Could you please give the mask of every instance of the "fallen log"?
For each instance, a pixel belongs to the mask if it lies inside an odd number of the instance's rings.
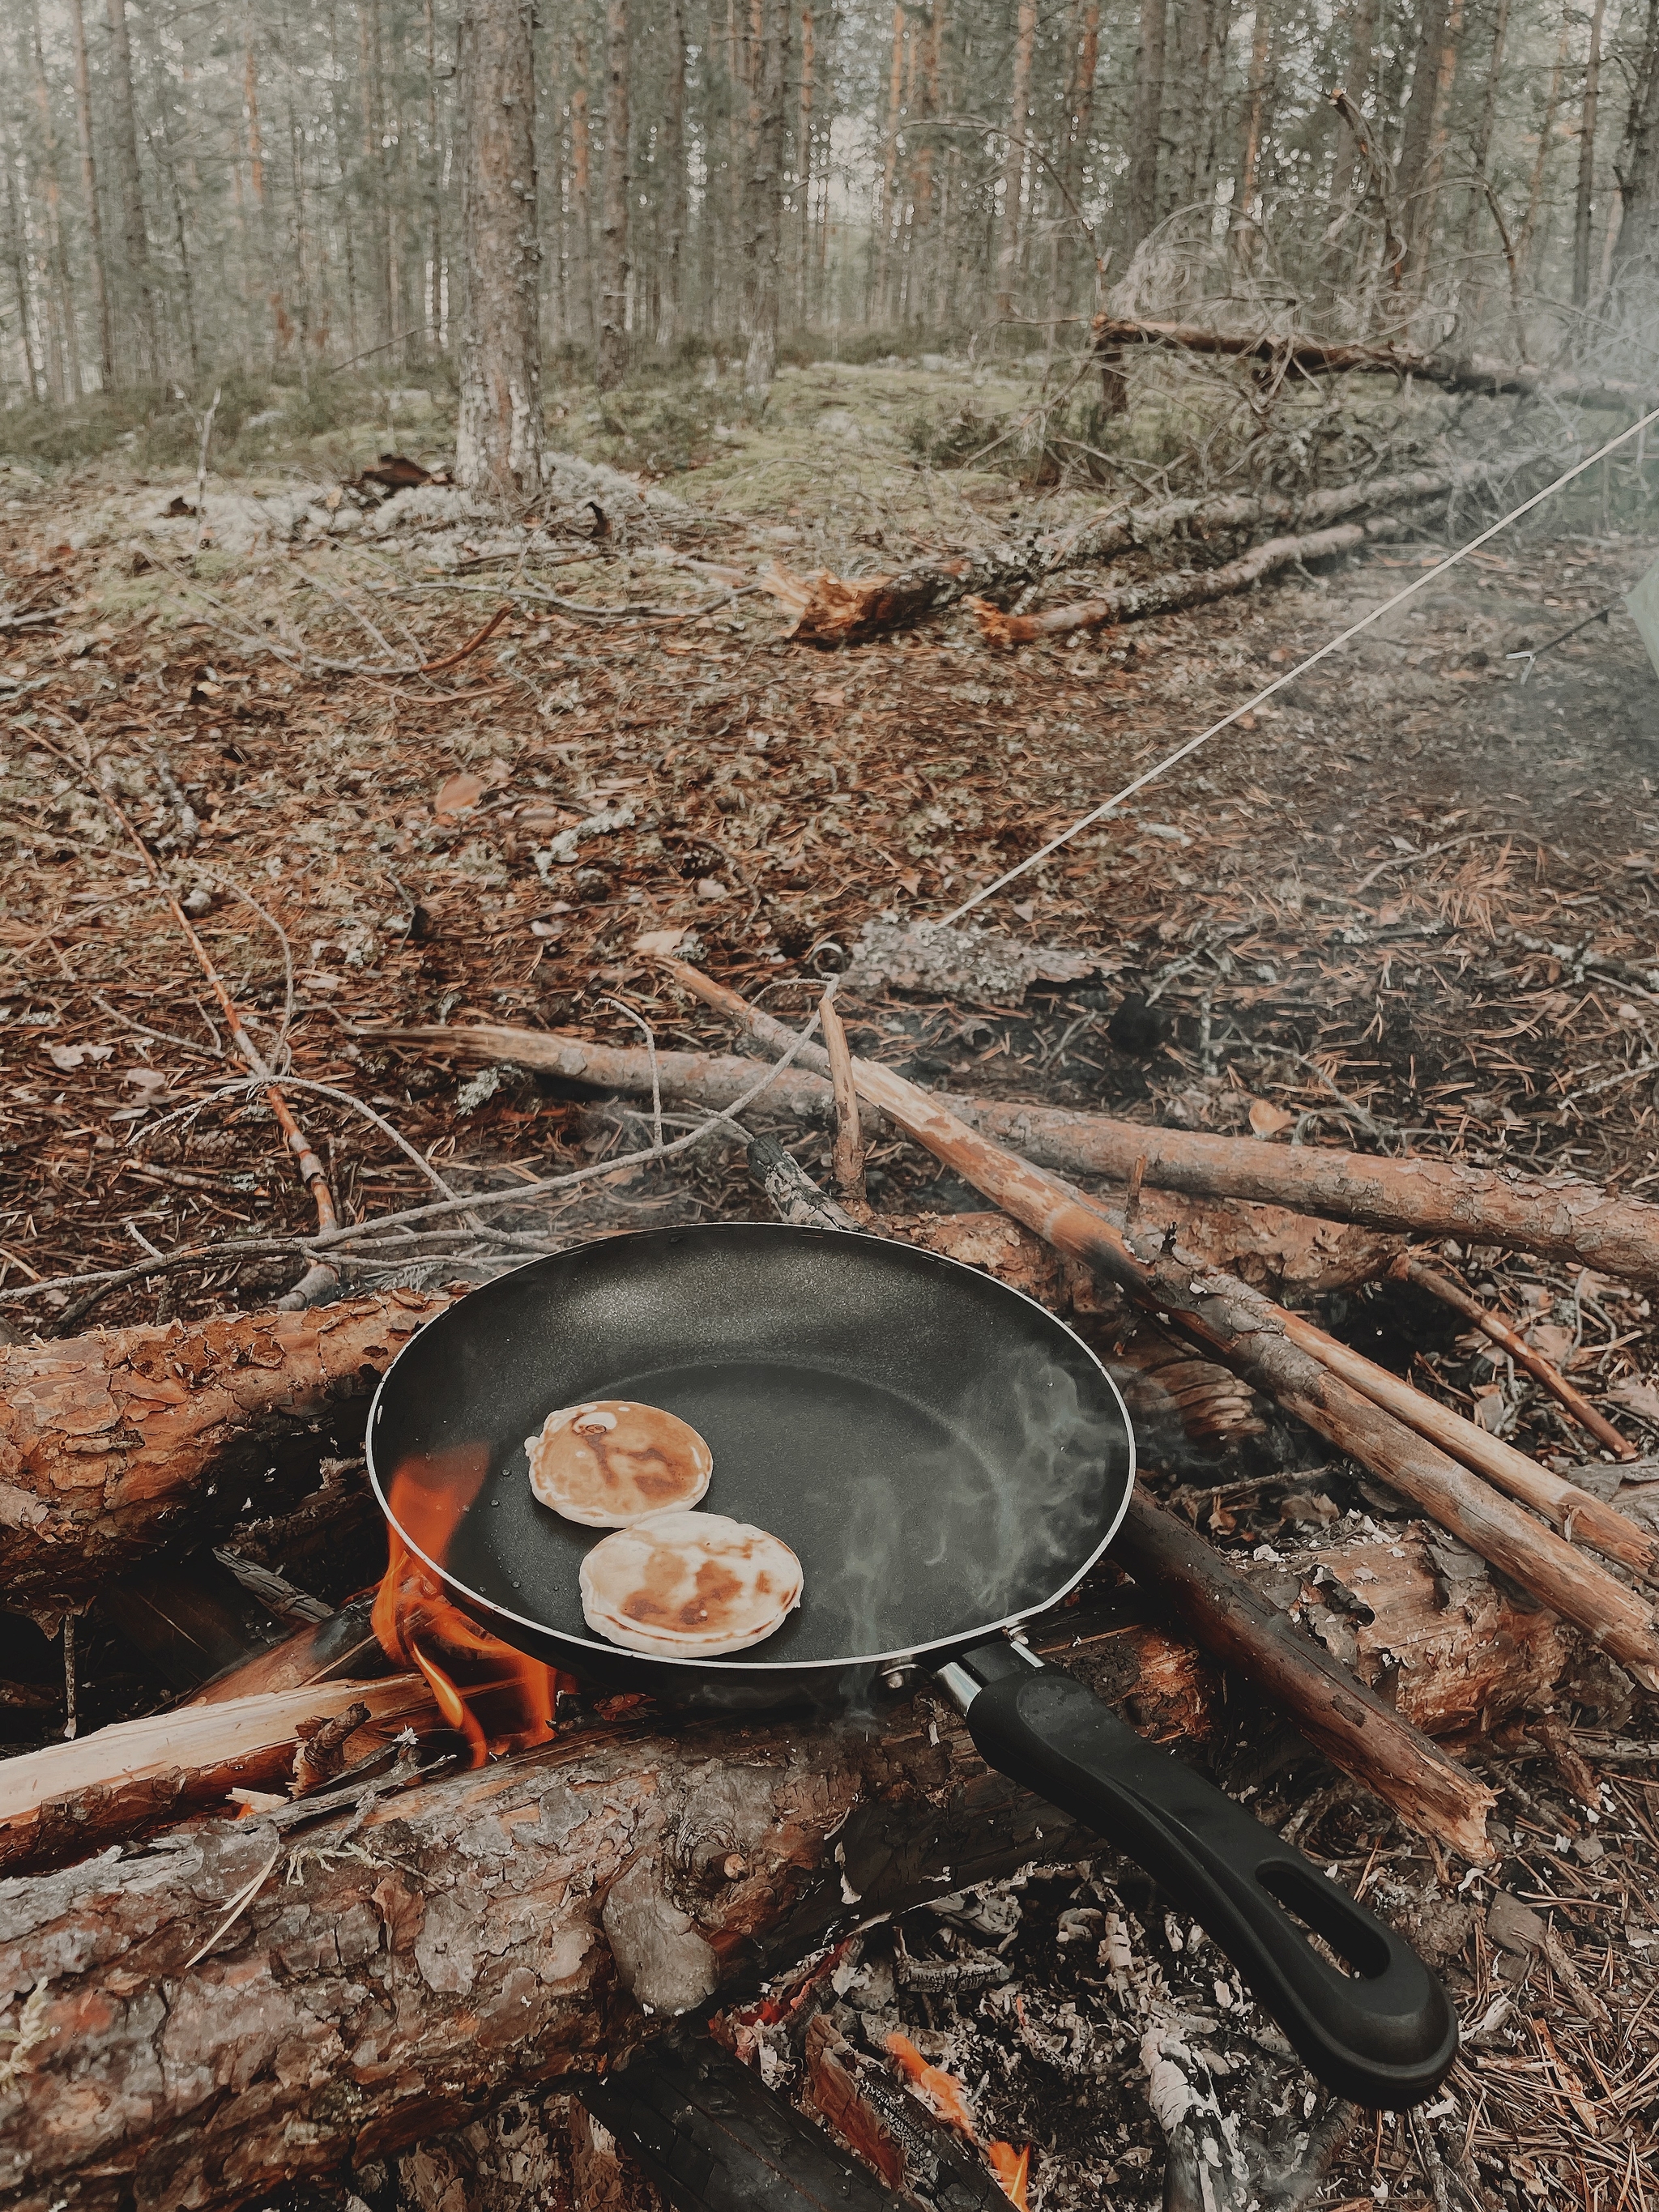
[[[414,1331],[447,1304],[445,1297],[399,1291],[299,1312],[267,1311],[194,1322],[137,1326],[40,1345],[0,1346],[0,1571],[9,1609],[30,1613],[49,1630],[108,1583],[161,1549],[182,1549],[213,1540],[245,1517],[284,1510],[318,1480],[319,1450],[359,1444],[367,1402],[380,1376]]]
[[[1093,321],[1095,348],[1105,374],[1121,374],[1124,354],[1135,347],[1152,347],[1254,361],[1268,368],[1290,368],[1307,376],[1359,372],[1414,377],[1451,391],[1552,398],[1597,409],[1638,412],[1656,404],[1656,389],[1632,382],[1583,378],[1529,363],[1512,364],[1492,356],[1428,352],[1401,344],[1323,340],[1305,334],[1224,331],[1199,325],[1133,319],[1102,314]]]
[[[968,604],[987,642],[1004,649],[1049,635],[1093,629],[1170,613],[1247,592],[1286,568],[1326,558],[1358,548],[1370,538],[1398,536],[1396,525],[1351,523],[1300,536],[1282,536],[1266,541],[1235,560],[1208,569],[1171,572],[1110,588],[1087,599],[1035,614],[1007,614],[981,597],[969,598]]]
[[[1205,1196],[1202,1204],[1188,1204],[1182,1194],[1164,1194],[1158,1201],[1159,1225],[1173,1222],[1185,1247],[1251,1281],[1306,1292],[1352,1286],[1383,1273],[1401,1248],[1389,1232],[1310,1219],[1313,1210]],[[554,1033],[483,1025],[359,1028],[356,1034],[553,1073],[570,1081],[631,1098],[651,1097],[651,1060],[642,1048],[598,1045]],[[741,1055],[658,1051],[656,1060],[664,1104],[722,1109],[754,1086],[754,1061]],[[766,1093],[768,1102],[814,1127],[834,1127],[834,1101],[826,1055],[822,1073],[792,1066]],[[1046,1110],[953,1097],[949,1104],[973,1126],[1010,1115],[1043,1115]],[[1059,1117],[1089,1131],[1100,1117],[1072,1114]],[[867,1135],[876,1134],[881,1118],[866,1105]],[[1062,1133],[1049,1146],[1065,1152],[1069,1140]],[[1108,1129],[1133,1132],[1140,1125],[1105,1123]],[[1139,1135],[1158,1140],[1168,1133],[1144,1127]],[[800,1057],[811,1057],[819,1048],[807,1047]]]
[[[1201,540],[1268,527],[1328,526],[1352,515],[1414,504],[1497,481],[1525,464],[1512,459],[1504,467],[1467,461],[1320,490],[1297,498],[1232,495],[1176,500],[1137,507],[1118,507],[1060,532],[981,549],[972,554],[921,562],[893,574],[843,580],[828,572],[802,578],[774,563],[757,580],[791,611],[789,635],[799,642],[835,647],[927,619],[968,596],[1011,595],[1060,570],[1104,562],[1130,550],[1154,545],[1181,534]]]
[[[1648,1289],[1659,1289],[1659,1208],[1571,1176],[1528,1176],[1419,1157],[1400,1158],[1181,1130],[1025,1102],[987,1099],[926,1092],[977,1133],[1061,1174],[1127,1183],[1140,1162],[1144,1185],[1162,1194],[1279,1208],[1413,1239],[1454,1238],[1586,1267]],[[649,1060],[642,1049],[600,1046],[548,1033],[482,1025],[477,1028],[373,1029],[361,1033],[540,1068],[630,1096],[649,1096]],[[728,1105],[754,1081],[752,1064],[739,1055],[659,1053],[665,1102]],[[809,1044],[767,1096],[815,1125],[828,1125],[833,1109],[826,1055]],[[737,1022],[769,1052],[793,1032],[680,961],[659,961],[673,980]],[[1205,1252],[1195,1216],[1162,1212]]]
[[[1565,1538],[1547,1528],[1336,1374],[1293,1334],[1297,1318],[1239,1282],[1170,1250],[1145,1259],[1093,1200],[977,1134],[923,1091],[884,1067],[857,1060],[853,1066],[860,1094],[987,1196],[1060,1250],[1102,1272],[1164,1324],[1211,1352],[1340,1449],[1360,1461],[1491,1563],[1582,1629],[1646,1686],[1659,1688],[1659,1633],[1650,1608]],[[745,1003],[682,962],[669,966],[709,1004],[734,1003],[750,1033],[763,1037],[783,1025],[752,1018]]]

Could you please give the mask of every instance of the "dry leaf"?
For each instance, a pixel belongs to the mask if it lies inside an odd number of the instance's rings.
[[[684,926],[646,933],[635,941],[634,951],[647,957],[651,958],[672,957],[689,933]]]
[[[458,814],[470,810],[476,805],[486,788],[483,778],[473,772],[464,771],[450,775],[440,787],[434,803],[435,811],[440,816]]]
[[[1535,1351],[1559,1367],[1563,1366],[1571,1357],[1573,1348],[1573,1333],[1556,1323],[1534,1322],[1527,1332],[1528,1340]]]
[[[699,879],[695,886],[699,900],[714,901],[722,899],[728,896],[728,888],[719,879],[711,877]]]
[[[1659,1391],[1650,1381],[1642,1378],[1628,1378],[1612,1386],[1606,1394],[1608,1399],[1644,1419],[1659,1425]]]
[[[112,1046],[85,1044],[82,1045],[54,1045],[48,1047],[48,1055],[54,1066],[62,1072],[71,1072],[88,1061],[98,1062],[109,1059],[114,1049]]]
[[[1297,1118],[1296,1115],[1260,1099],[1252,1100],[1249,1112],[1249,1127],[1257,1139],[1270,1139],[1292,1127]]]

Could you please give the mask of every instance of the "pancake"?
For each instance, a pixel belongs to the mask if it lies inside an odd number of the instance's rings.
[[[703,1438],[690,1425],[665,1411],[629,1401],[588,1401],[550,1413],[538,1436],[526,1440],[531,1485],[538,1500],[568,1520],[595,1528],[622,1528],[646,1516],[696,1504],[707,1492],[713,1467],[712,1453]]]
[[[774,1634],[801,1599],[802,1571],[797,1557],[781,1540],[756,1527],[718,1515],[679,1510],[659,1513],[621,1529],[596,1545],[582,1562],[580,1577],[584,1615],[591,1628],[613,1643],[652,1656],[708,1657],[744,1650]]]

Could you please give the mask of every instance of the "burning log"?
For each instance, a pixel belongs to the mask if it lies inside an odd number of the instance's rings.
[[[1340,1376],[1308,1346],[1309,1326],[1237,1281],[1170,1251],[1143,1259],[1098,1204],[977,1134],[928,1094],[888,1069],[859,1060],[853,1064],[860,1094],[981,1192],[1061,1251],[1100,1271],[1176,1332],[1221,1359],[1337,1447],[1368,1467],[1480,1555],[1582,1629],[1647,1686],[1659,1687],[1659,1635],[1652,1609],[1570,1543],[1494,1492],[1460,1463]],[[681,962],[672,969],[710,1004],[733,1003],[750,1032],[771,1043],[768,1031],[787,1031]],[[1576,1493],[1569,1528],[1580,1533],[1579,1497],[1590,1506],[1589,1493]],[[1425,1400],[1426,1423],[1443,1412]]]
[[[966,597],[1013,594],[1060,570],[1104,562],[1127,550],[1186,535],[1203,541],[1262,527],[1323,526],[1349,516],[1433,500],[1459,489],[1473,489],[1514,472],[1514,460],[1503,471],[1486,464],[1462,463],[1317,491],[1297,500],[1242,495],[1173,501],[1131,510],[1121,507],[1062,531],[945,560],[924,562],[894,574],[845,580],[824,571],[811,578],[794,575],[775,564],[758,579],[762,586],[784,604],[793,617],[787,635],[799,641],[833,648],[927,619]]]
[[[970,598],[967,602],[988,643],[1007,648],[1045,636],[1097,629],[1176,611],[1248,591],[1288,567],[1327,558],[1360,546],[1370,538],[1398,535],[1395,525],[1346,523],[1313,533],[1274,537],[1236,559],[1212,568],[1170,572],[1113,587],[1085,600],[1032,614],[1006,614],[982,598]]]
[[[1545,398],[1589,407],[1636,413],[1655,404],[1655,389],[1632,382],[1579,378],[1532,364],[1510,364],[1491,356],[1428,353],[1401,344],[1320,340],[1303,334],[1224,332],[1201,325],[1132,319],[1102,314],[1093,323],[1095,347],[1105,376],[1121,375],[1125,350],[1146,346],[1253,361],[1275,372],[1289,368],[1308,376],[1358,372],[1417,377],[1454,392]]]
[[[408,1338],[448,1301],[400,1291],[300,1312],[267,1312],[96,1333],[85,1338],[0,1348],[0,1569],[9,1607],[55,1628],[58,1618],[158,1549],[189,1547],[210,1540],[254,1510],[277,1511],[315,1482],[319,1437],[361,1437],[363,1413],[375,1382]]]

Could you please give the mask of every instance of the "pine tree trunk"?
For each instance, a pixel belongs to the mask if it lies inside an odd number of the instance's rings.
[[[1607,0],[1595,0],[1591,17],[1581,119],[1575,211],[1572,304],[1583,309],[1589,303],[1590,287],[1591,232],[1595,179],[1595,143],[1602,35]]]
[[[46,207],[46,246],[51,273],[51,298],[58,343],[54,346],[51,378],[56,397],[74,398],[83,392],[75,306],[64,233],[58,162],[58,143],[42,43],[39,0],[33,0],[30,26],[33,48],[33,95],[40,122],[41,149],[40,173]]]
[[[880,324],[889,319],[895,225],[894,204],[901,113],[907,18],[902,0],[896,0],[892,15],[882,174],[877,214],[877,241],[869,319]]]
[[[1247,263],[1254,258],[1255,244],[1254,212],[1261,152],[1267,128],[1268,87],[1272,69],[1272,24],[1264,0],[1257,0],[1253,25],[1251,60],[1243,140],[1234,202],[1234,234],[1240,258]]]
[[[1163,112],[1166,34],[1166,0],[1140,0],[1133,132],[1129,155],[1127,256],[1133,253],[1154,227],[1157,220],[1159,143]]]
[[[247,0],[245,10],[244,105],[248,138],[249,182],[258,234],[256,249],[271,316],[270,349],[273,358],[280,349],[287,316],[276,281],[271,240],[258,91],[257,37],[253,0]],[[120,0],[109,0],[111,5],[120,5]]]
[[[108,275],[103,235],[92,123],[90,79],[82,0],[70,0],[70,15],[75,53],[77,132],[99,325],[100,383],[105,391],[112,387],[116,380]]]
[[[792,0],[763,0],[760,50],[753,58],[758,88],[758,117],[747,198],[743,331],[748,343],[744,374],[746,398],[752,410],[763,404],[775,375],[779,321],[781,232],[781,178]]]
[[[41,381],[32,320],[32,294],[28,274],[23,212],[19,204],[15,167],[9,143],[0,135],[0,155],[3,155],[7,196],[8,254],[13,276],[20,331],[30,400],[37,404],[42,396]]]
[[[1553,148],[1571,27],[1571,15],[1564,15],[1538,138],[1537,150],[1530,178],[1527,205],[1516,246],[1517,259],[1524,270],[1529,264],[1543,202],[1543,190],[1549,155]],[[1653,0],[1649,35],[1659,26],[1659,0]],[[1627,187],[1626,205],[1628,216],[1630,204]],[[1656,125],[1659,127],[1659,113],[1655,116]]]
[[[1019,0],[1009,124],[1002,170],[1002,197],[996,258],[995,307],[998,318],[1006,322],[1013,314],[1015,280],[1020,241],[1021,182],[1024,169],[1030,115],[1031,70],[1037,14],[1036,0]],[[1163,0],[1147,0],[1147,4],[1162,8]]]
[[[628,0],[606,0],[606,109],[600,264],[600,307],[598,352],[598,379],[602,389],[619,384],[627,369],[629,349],[627,321],[629,264],[629,36]]]
[[[469,489],[519,501],[534,496],[540,488],[543,435],[538,298],[540,258],[536,204],[533,0],[465,0],[459,46],[464,141],[461,169],[461,227],[466,275],[457,441],[457,478]]]
[[[688,203],[685,137],[686,70],[686,25],[684,0],[667,0],[668,33],[672,42],[665,98],[659,144],[659,158],[664,179],[661,198],[665,218],[659,245],[659,301],[654,339],[659,349],[672,349],[681,335]]]
[[[816,28],[811,5],[801,9],[801,58],[795,166],[799,216],[794,291],[796,325],[805,326],[809,318],[808,294],[811,241],[811,205],[813,185],[813,104],[815,94]]]
[[[111,79],[113,95],[115,148],[123,221],[123,246],[131,293],[135,343],[133,349],[141,380],[155,381],[161,373],[155,296],[143,195],[130,43],[125,0],[106,0],[106,14],[111,38]]]
[[[426,317],[425,349],[433,354],[442,350],[443,291],[442,156],[439,129],[436,26],[434,0],[423,0],[428,87],[427,106],[428,149],[427,156],[428,214],[428,273],[424,292]]]
[[[1468,207],[1465,220],[1462,249],[1466,264],[1472,253],[1480,214],[1486,203],[1485,186],[1496,123],[1497,107],[1512,0],[1498,0],[1486,79],[1480,116],[1471,150]],[[1477,291],[1476,319],[1479,316],[1480,295]]]
[[[587,46],[579,21],[572,28],[570,41],[571,86],[570,94],[571,210],[566,264],[571,270],[575,315],[583,343],[597,342],[597,320],[592,270],[592,168]]]

